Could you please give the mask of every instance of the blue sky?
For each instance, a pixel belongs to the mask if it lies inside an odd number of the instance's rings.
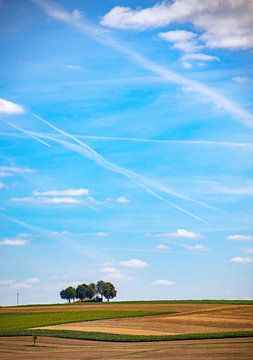
[[[251,0],[217,2],[180,0],[161,2],[152,1],[82,0],[53,2],[40,0],[4,1],[0,1],[1,47],[0,133],[1,137],[0,168],[0,224],[1,278],[0,305],[15,304],[17,291],[22,303],[59,302],[59,290],[67,286],[104,279],[113,282],[118,290],[118,300],[137,299],[220,298],[243,299],[253,298],[252,287],[253,251],[252,207],[253,183],[252,177],[253,153],[252,51],[253,9]]]

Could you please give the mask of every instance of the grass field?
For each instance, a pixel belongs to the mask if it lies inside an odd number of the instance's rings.
[[[29,335],[35,334],[43,336],[110,341],[146,341],[221,338],[253,336],[253,301],[215,301],[211,300],[197,301],[178,301],[124,302],[75,304],[26,306],[22,307],[0,307],[0,336]],[[45,327],[41,329],[33,329],[38,327]],[[55,327],[51,325],[60,324]]]

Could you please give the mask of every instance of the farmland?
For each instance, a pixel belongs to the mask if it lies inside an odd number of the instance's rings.
[[[183,358],[182,349],[190,353],[197,349],[203,356],[214,350],[217,345],[220,350],[220,358],[224,360],[229,353],[228,348],[234,348],[235,352],[253,355],[253,302],[199,301],[159,301],[153,302],[91,303],[64,305],[46,305],[15,307],[0,307],[0,352],[5,355],[4,359],[14,359],[18,351],[19,358],[30,359],[36,353],[36,359],[61,358],[68,358],[73,353],[78,360],[84,346],[96,349],[94,358],[106,356],[106,351],[113,353],[115,358],[121,354],[128,354],[130,358],[138,359],[143,358],[151,359],[155,351],[159,353],[160,358],[166,358],[172,350],[176,353],[175,358]],[[44,344],[42,349],[39,345],[31,348],[32,342],[31,335],[38,335],[38,344]],[[131,343],[130,347],[117,347],[117,342],[124,342]],[[145,356],[141,357],[143,352],[148,352]],[[97,347],[92,341],[96,340]],[[236,357],[240,359],[244,357]]]

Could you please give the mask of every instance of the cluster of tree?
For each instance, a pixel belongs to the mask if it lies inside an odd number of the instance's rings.
[[[71,286],[65,289],[61,290],[60,295],[61,298],[70,302],[76,300],[74,299],[78,299],[81,301],[103,301],[103,297],[107,299],[107,301],[117,296],[117,291],[112,283],[108,282],[103,282],[105,281],[101,280],[96,283],[84,284],[79,285],[75,288]]]

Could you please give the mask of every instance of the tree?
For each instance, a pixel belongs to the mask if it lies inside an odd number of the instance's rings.
[[[97,293],[96,284],[94,283],[90,283],[89,285],[92,290],[93,290],[94,294],[93,296],[95,296]]]
[[[86,295],[86,290],[84,286],[82,285],[78,285],[78,287],[76,289],[76,298],[80,299],[82,301],[85,299]]]
[[[82,285],[85,287],[86,295],[85,297],[91,300],[94,296],[95,294],[94,290],[90,285],[84,284]]]
[[[76,296],[76,292],[75,288],[74,288],[70,286],[70,287],[67,288],[62,290],[60,293],[61,298],[63,299],[67,299],[69,302],[70,304],[71,300],[74,300]]]
[[[79,285],[76,290],[76,297],[80,299],[81,301],[85,301],[83,300],[86,299],[86,298],[91,300],[95,295],[95,291],[93,287],[91,285],[83,284],[81,285]]]
[[[96,290],[98,294],[100,294],[102,300],[103,302],[103,298],[104,294],[103,295],[104,290],[104,286],[105,282],[102,280],[101,280],[97,282],[96,286]]]
[[[66,290],[64,289],[60,291],[60,297],[64,300],[66,300],[67,299],[66,294]]]
[[[117,293],[117,292],[113,284],[109,282],[105,282],[103,288],[103,294],[109,303],[109,300],[115,297],[116,297]]]

